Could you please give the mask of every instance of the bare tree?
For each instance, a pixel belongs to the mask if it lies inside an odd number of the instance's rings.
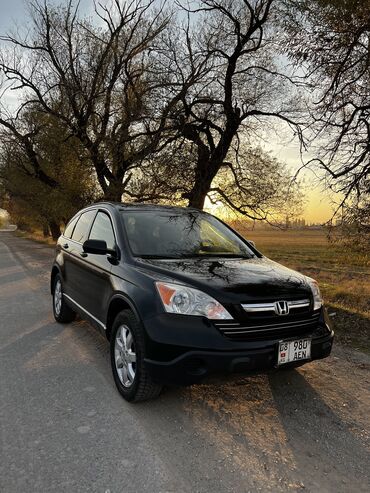
[[[132,177],[132,173],[144,159],[173,140],[174,136],[168,121],[169,113],[173,115],[177,105],[188,89],[202,72],[202,64],[194,66],[181,81],[170,82],[168,70],[159,72],[156,66],[155,41],[169,23],[169,16],[165,15],[163,9],[154,10],[154,0],[131,2],[112,0],[110,7],[99,4],[95,5],[95,17],[99,24],[79,16],[78,6],[74,8],[71,0],[63,7],[56,8],[37,0],[32,4],[33,26],[25,36],[9,35],[0,38],[11,46],[11,50],[1,55],[0,66],[7,87],[23,89],[25,99],[12,123],[14,134],[24,138],[17,127],[17,119],[28,106],[36,102],[44,112],[58,119],[84,146],[94,167],[99,184],[106,199],[121,200],[122,193]],[[0,123],[9,127],[9,118],[0,113]]]
[[[263,190],[263,181],[257,182],[260,189],[251,194],[254,173],[260,176],[272,170],[264,156],[256,150],[249,166],[239,159],[240,148],[258,147],[257,137],[270,121],[282,122],[301,132],[293,118],[295,106],[281,96],[286,88],[294,88],[294,79],[287,75],[284,65],[275,62],[276,39],[274,0],[201,0],[196,8],[181,7],[188,18],[181,22],[164,13],[164,9],[154,10],[154,1],[129,3],[113,0],[110,9],[98,4],[94,10],[100,25],[82,18],[69,0],[64,8],[54,8],[37,0],[33,8],[33,28],[26,36],[10,35],[1,38],[10,44],[12,51],[2,54],[0,64],[5,84],[23,90],[24,102],[12,118],[0,112],[0,122],[24,143],[33,139],[22,126],[22,117],[30,105],[58,120],[82,145],[93,166],[105,199],[120,200],[123,192],[131,199],[161,201],[169,198],[201,208],[209,192],[240,212],[262,219],[267,216],[257,204],[257,195],[262,200],[265,192],[270,204],[276,189]],[[36,176],[46,174],[36,154],[32,173]],[[219,174],[227,179],[227,189],[221,189],[222,178],[217,180]],[[265,184],[269,186],[270,175],[266,175]],[[30,144],[30,162],[34,150]]]
[[[343,197],[340,205],[352,200],[356,201],[369,192],[370,152],[370,60],[369,56],[370,36],[370,2],[366,0],[293,0],[286,0],[284,16],[287,35],[285,41],[285,45],[292,60],[301,68],[311,92],[309,100],[310,124],[307,130],[310,132],[311,145],[310,150],[315,156],[306,166],[318,165],[325,171],[328,186]]]
[[[263,221],[278,226],[286,225],[286,220],[299,216],[302,212],[301,208],[303,200],[299,181],[292,180],[292,175],[285,165],[260,148],[241,145],[238,150],[237,154],[231,156],[232,160],[224,163],[213,180],[207,195],[209,201],[215,205],[222,204],[224,209],[249,218],[255,221]],[[195,167],[197,160],[194,147],[185,140],[177,140],[147,162],[140,168],[139,175],[133,178],[126,192],[131,199],[140,202],[146,202],[167,203],[170,196],[171,202],[184,206],[189,201],[185,198],[193,188]]]
[[[301,215],[302,197],[299,183],[293,180],[289,170],[280,162],[259,148],[245,147],[239,150],[236,160],[223,166],[213,182],[208,195],[213,204],[223,203],[229,210],[253,220],[267,222],[273,225],[283,227],[287,221]]]
[[[190,55],[193,51],[202,52],[207,62],[207,74],[190,87],[182,98],[183,112],[178,115],[177,123],[182,135],[193,147],[195,158],[193,187],[184,195],[188,200],[190,206],[202,208],[206,197],[219,170],[224,166],[231,168],[237,160],[240,135],[251,144],[259,143],[255,136],[265,130],[268,122],[281,122],[292,127],[294,131],[300,133],[300,129],[295,120],[294,106],[291,100],[287,101],[281,97],[287,87],[294,88],[294,80],[273,60],[277,53],[274,49],[275,31],[274,0],[201,0],[196,8],[183,7],[190,17],[196,16],[187,32],[186,40]],[[181,71],[182,64],[173,51],[173,57]]]

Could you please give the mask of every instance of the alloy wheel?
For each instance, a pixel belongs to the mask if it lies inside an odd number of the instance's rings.
[[[62,303],[62,290],[61,281],[58,279],[55,285],[54,294],[54,307],[56,315],[60,315]]]
[[[120,325],[116,333],[114,353],[115,364],[118,376],[122,384],[126,387],[131,387],[134,381],[136,373],[136,355],[134,341],[131,331],[127,325]]]

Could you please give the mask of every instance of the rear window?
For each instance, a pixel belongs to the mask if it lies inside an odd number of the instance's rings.
[[[77,216],[71,220],[68,224],[64,231],[63,235],[68,238],[71,238],[72,233],[75,226],[79,217],[80,216]]]
[[[107,248],[113,250],[115,247],[115,239],[112,224],[107,214],[99,211],[94,221],[90,234],[89,238],[92,239],[102,240],[106,241]]]
[[[95,210],[91,210],[81,214],[81,215],[75,227],[73,232],[72,239],[77,242],[82,243],[87,240],[91,224],[96,212]]]

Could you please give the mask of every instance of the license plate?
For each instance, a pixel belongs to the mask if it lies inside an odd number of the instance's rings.
[[[305,338],[307,339],[300,339],[289,341],[279,341],[278,358],[278,366],[286,363],[309,359],[311,355],[311,339]]]

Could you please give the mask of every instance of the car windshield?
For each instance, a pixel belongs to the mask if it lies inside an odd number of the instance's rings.
[[[242,240],[228,228],[213,216],[204,213],[184,210],[180,212],[164,211],[158,209],[150,211],[136,211],[128,210],[122,211],[122,216],[129,243],[134,256],[145,258],[180,258],[203,257],[219,257],[238,258],[243,257],[250,258],[255,255]]]

